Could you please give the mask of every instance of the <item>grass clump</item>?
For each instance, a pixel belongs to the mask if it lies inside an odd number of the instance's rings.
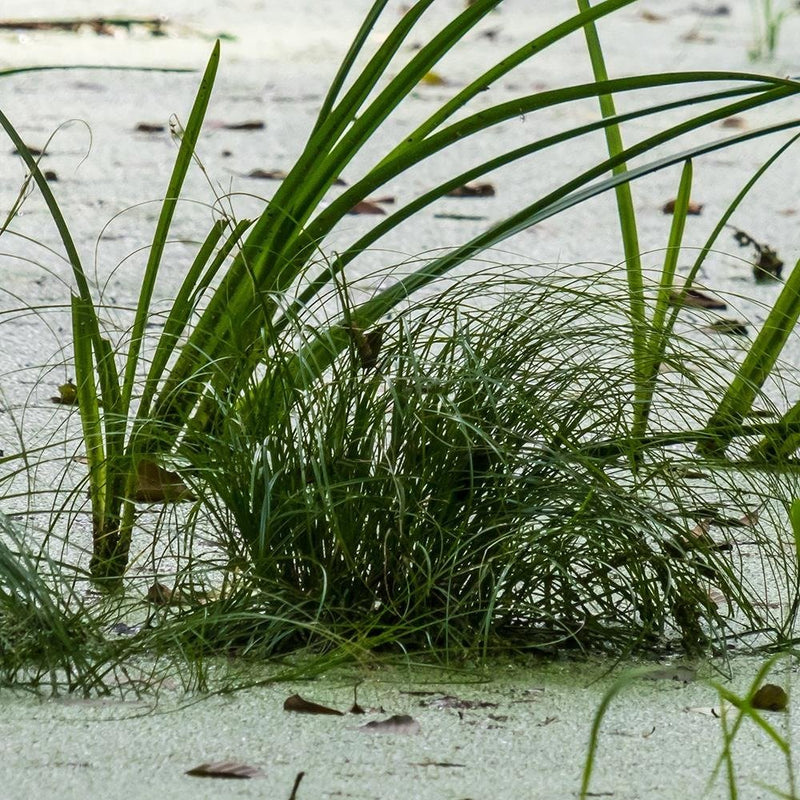
[[[758,473],[747,459],[728,455],[746,438],[783,464],[799,410],[791,409],[779,425],[749,426],[748,417],[800,313],[791,277],[740,370],[683,342],[671,298],[688,290],[729,217],[760,176],[796,139],[785,142],[733,200],[683,281],[676,277],[692,181],[692,159],[800,125],[793,117],[713,142],[695,140],[697,132],[728,117],[794,97],[800,84],[790,79],[740,73],[699,71],[608,78],[595,23],[629,6],[634,0],[578,1],[575,14],[541,32],[473,78],[410,130],[390,128],[389,120],[413,98],[420,81],[502,1],[480,0],[461,10],[417,51],[403,48],[433,0],[417,0],[360,68],[364,50],[387,2],[376,0],[364,18],[294,166],[254,220],[238,219],[232,198],[221,198],[160,326],[151,332],[163,260],[187,175],[194,164],[220,58],[219,43],[212,52],[185,125],[174,125],[178,148],[126,333],[106,324],[102,292],[93,284],[52,189],[11,121],[0,110],[0,123],[27,165],[58,230],[72,274],[71,313],[75,386],[91,508],[91,580],[105,591],[140,588],[131,559],[133,538],[144,533],[142,550],[155,554],[177,517],[186,543],[150,560],[150,580],[171,576],[175,587],[155,590],[143,628],[113,655],[177,646],[191,659],[208,652],[282,654],[307,645],[318,651],[386,648],[486,654],[496,648],[573,646],[621,651],[679,645],[692,652],[748,630],[783,639],[797,609],[777,619],[760,602],[765,583],[747,573],[737,544],[715,536],[720,518],[745,518],[754,506],[779,516],[793,489],[764,487],[767,458]],[[404,275],[395,274],[366,299],[351,303],[346,285],[359,258],[455,188],[522,159],[539,158],[548,169],[552,150],[605,132],[609,157],[531,188],[526,206]],[[611,189],[616,191],[624,251],[624,288],[596,274],[584,283],[531,278],[467,282],[445,291],[441,280],[507,238]],[[587,100],[599,100],[603,117],[506,150],[506,145],[420,193],[327,256],[353,206],[469,137],[484,136],[514,119]],[[628,182],[679,163],[684,168],[664,265],[653,293],[646,291]],[[475,107],[483,91],[569,36],[585,35],[594,80]],[[141,488],[144,473],[172,486],[170,499],[196,497],[191,514],[161,517],[148,532],[141,504],[160,492]],[[752,535],[782,589],[797,583],[783,545],[761,532]],[[623,125],[658,116],[657,132],[625,147]],[[331,200],[327,194],[343,171],[361,165],[354,182]],[[385,133],[386,149],[374,161],[362,158]],[[199,539],[214,539],[222,552],[200,554]],[[618,114],[613,97],[628,96],[631,110]],[[680,97],[654,102],[661,90],[676,90]],[[9,230],[20,209],[17,203],[0,230]],[[678,380],[662,380],[663,368],[677,369]]]
[[[272,654],[307,646],[324,650],[345,642],[359,649],[434,650],[450,656],[479,655],[510,648],[586,648],[618,652],[679,647],[695,653],[747,627],[778,631],[781,623],[762,607],[760,589],[742,572],[741,553],[703,521],[715,515],[745,515],[760,498],[721,475],[698,474],[700,458],[676,428],[674,447],[659,441],[627,453],[618,443],[630,440],[632,370],[625,290],[608,277],[508,279],[497,275],[455,284],[427,301],[415,302],[381,327],[382,347],[365,367],[362,332],[325,372],[299,392],[296,387],[298,341],[318,334],[301,326],[263,341],[271,363],[284,365],[253,382],[244,399],[219,398],[221,426],[186,457],[182,472],[199,498],[198,531],[210,530],[224,557],[194,564],[183,580],[205,580],[222,594],[201,609],[176,611],[173,627],[202,649]],[[676,384],[661,391],[655,406],[660,419],[702,419],[697,397]],[[686,375],[711,356],[675,335],[664,359]],[[749,529],[768,558],[780,559],[780,545]],[[291,412],[278,414],[288,392],[292,392]]]

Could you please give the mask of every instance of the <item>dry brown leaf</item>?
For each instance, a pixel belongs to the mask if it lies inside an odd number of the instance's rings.
[[[343,716],[343,712],[306,700],[298,694],[294,694],[287,698],[284,703],[284,710],[291,712],[318,715],[330,715]]]
[[[264,122],[259,120],[250,120],[236,123],[223,123],[220,127],[227,130],[249,131],[254,130],[263,130],[266,126]]]
[[[26,145],[27,149],[32,156],[46,156],[48,155],[43,149],[32,146]],[[11,151],[11,153],[17,155],[21,155],[20,151],[16,148]]]
[[[259,768],[248,765],[235,762],[220,761],[218,762],[210,762],[201,764],[185,772],[186,775],[208,778],[235,779],[248,779],[265,776]]]
[[[173,600],[173,593],[171,589],[162,583],[156,582],[148,589],[146,596],[147,601],[154,605],[162,607],[172,604]]]
[[[467,184],[455,188],[448,192],[446,196],[451,197],[488,197],[495,196],[496,192],[493,184],[487,182],[483,183]]]
[[[408,715],[394,715],[382,721],[372,721],[356,729],[364,733],[387,734],[395,734],[412,735],[420,732],[421,728],[418,722]]]
[[[269,170],[259,169],[254,169],[245,175],[245,177],[258,179],[275,180],[282,180],[287,177],[287,173],[282,170],[276,169]]]
[[[696,30],[691,30],[679,38],[683,41],[688,42],[707,44],[711,44],[715,41],[714,37],[705,35]]]
[[[446,219],[458,221],[482,221],[488,219],[488,217],[481,215],[470,215],[447,213],[434,213],[434,219]]]
[[[382,345],[384,328],[380,326],[372,330],[365,333],[356,325],[350,324],[345,326],[358,353],[361,365],[364,371],[368,371],[376,366],[379,353]]]
[[[748,324],[744,321],[728,318],[716,320],[704,328],[707,332],[739,336],[744,336],[748,335]]]
[[[367,200],[362,200],[355,204],[348,213],[354,215],[385,215],[385,211],[381,206],[374,202]]]
[[[753,696],[750,701],[751,706],[756,709],[772,711],[782,711],[786,710],[788,702],[788,696],[785,690],[781,687],[774,684],[764,684]]]
[[[166,125],[159,123],[153,123],[141,122],[136,125],[135,132],[151,134],[164,132],[166,129]]]
[[[190,501],[196,499],[177,473],[170,471],[147,459],[142,459],[137,466],[137,483],[133,501],[149,503]]]
[[[704,206],[703,204],[692,201],[689,201],[687,208],[687,215],[700,215]],[[674,214],[676,202],[676,200],[672,199],[665,203],[662,208],[662,212],[665,214]]]
[[[722,128],[735,129],[743,129],[748,126],[744,118],[737,116],[733,116],[724,119],[720,124]]]
[[[720,4],[716,6],[709,8],[696,5],[692,7],[692,11],[701,16],[714,17],[729,16],[731,13],[730,7],[726,4]]]
[[[712,297],[694,289],[689,289],[681,291],[673,291],[670,295],[670,303],[673,305],[682,305],[688,307],[699,308],[711,310],[727,310],[727,304],[720,300]]]

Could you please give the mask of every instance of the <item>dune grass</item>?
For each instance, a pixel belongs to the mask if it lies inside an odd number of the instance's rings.
[[[12,123],[0,110],[0,123],[23,158],[55,221],[73,272],[72,331],[76,386],[92,519],[91,579],[104,591],[130,589],[133,534],[143,530],[138,480],[144,466],[175,469],[195,500],[181,528],[188,545],[151,577],[171,576],[170,598],[138,609],[148,624],[94,657],[98,664],[123,664],[124,654],[178,650],[189,665],[209,653],[276,655],[302,649],[331,655],[384,650],[482,655],[506,648],[586,648],[626,652],[681,647],[694,653],[756,631],[772,644],[787,640],[797,608],[774,614],[761,602],[766,583],[744,571],[741,545],[726,538],[721,520],[763,518],[747,528],[761,552],[763,571],[782,590],[795,591],[798,576],[784,540],[770,538],[768,522],[785,519],[795,489],[762,467],[782,465],[793,448],[796,408],[777,424],[748,419],[797,319],[794,273],[740,368],[679,332],[673,293],[685,294],[737,204],[796,139],[783,143],[733,200],[683,282],[675,278],[696,157],[800,126],[794,117],[723,139],[686,146],[686,137],[731,115],[794,98],[800,87],[794,80],[746,73],[697,71],[608,78],[596,23],[634,1],[578,2],[577,12],[476,76],[411,131],[393,132],[382,155],[330,203],[325,192],[366,146],[387,133],[386,121],[444,56],[458,46],[501,0],[476,0],[409,57],[401,49],[433,0],[417,0],[358,73],[353,70],[386,3],[376,0],[358,32],[293,168],[255,221],[221,215],[203,234],[158,336],[146,332],[163,257],[214,85],[221,52],[214,47],[185,126],[155,229],[130,332],[112,341],[102,323],[102,311],[54,192]],[[595,134],[606,134],[609,157],[536,193],[526,206],[459,246],[420,263],[367,297],[353,291],[349,268],[372,246],[455,187],[523,158],[546,157],[550,149]],[[599,273],[583,281],[514,277],[517,269],[447,289],[444,279],[511,235],[612,189],[617,195],[624,254],[624,285]],[[357,202],[455,144],[519,116],[597,98],[604,116],[473,164],[383,218],[334,254],[325,243]],[[543,91],[476,110],[469,105],[484,89],[570,35],[584,35],[594,81]],[[678,163],[684,167],[662,273],[646,282],[638,254],[628,182]],[[626,148],[622,134],[626,122],[668,114],[660,131]],[[146,534],[153,550],[172,535],[162,516]],[[679,99],[653,103],[648,89],[682,89]],[[631,111],[617,114],[613,97],[645,98]],[[749,457],[728,456],[730,445],[743,439],[754,445]],[[111,604],[97,619],[127,618],[125,607]],[[201,537],[212,542],[211,554],[192,550]],[[5,463],[28,457],[24,447]]]

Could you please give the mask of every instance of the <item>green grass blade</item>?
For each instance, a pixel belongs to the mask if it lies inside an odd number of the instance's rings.
[[[76,374],[77,396],[90,479],[89,487],[93,518],[104,519],[106,504],[106,456],[95,375],[93,354],[94,326],[96,322],[94,307],[91,303],[87,305],[83,299],[73,294],[71,301],[72,311],[73,349]]]
[[[642,397],[643,405],[637,418],[633,436],[642,435],[646,432],[657,380],[664,353],[668,340],[664,330],[667,314],[670,307],[670,298],[674,288],[675,278],[690,200],[692,181],[692,163],[688,160],[684,166],[674,207],[673,216],[653,316],[648,346],[647,378]]]
[[[376,0],[365,17],[329,88],[318,115],[312,134],[327,120],[350,72],[358,56],[362,50],[377,21],[387,4],[388,0]]]
[[[733,437],[731,433],[749,411],[755,398],[773,369],[782,350],[800,318],[800,262],[790,274],[755,340],[750,347],[743,362],[706,426],[710,438],[701,451],[709,455],[721,455]],[[772,441],[768,441],[753,452],[754,458],[776,452]],[[785,448],[781,442],[779,447],[782,452]]]
[[[575,15],[531,40],[506,57],[500,62],[473,80],[404,139],[383,161],[390,161],[397,157],[409,146],[422,140],[471,100],[515,68],[590,22],[614,12],[637,0],[608,0],[593,8]]]
[[[220,56],[220,44],[217,40],[202,79],[181,141],[156,228],[138,299],[136,313],[126,360],[122,393],[122,403],[126,411],[129,406],[137,369],[139,354],[150,309],[150,304],[169,230],[179,198],[185,177],[192,160],[212,91]]]
[[[175,349],[195,309],[197,299],[210,284],[231,252],[239,243],[246,230],[252,223],[248,220],[239,221],[222,246],[212,258],[212,254],[228,224],[226,220],[218,220],[212,228],[194,260],[172,304],[160,338],[156,346],[146,380],[139,406],[139,416],[143,418],[148,416],[150,404],[167,364]]]
[[[648,366],[649,358],[646,328],[646,311],[637,224],[630,182],[625,182],[615,187],[616,200],[626,268],[632,325],[631,338],[632,354],[634,365],[634,432],[643,434],[647,423],[644,413],[648,404]],[[609,80],[601,43],[594,21],[589,21],[583,26],[595,80],[599,82]],[[617,156],[624,151],[624,147],[620,127],[614,123],[605,128],[607,147],[610,156]],[[598,96],[603,118],[612,118],[616,116],[615,103],[611,92]],[[578,8],[585,13],[590,9],[590,0],[577,0]],[[621,174],[628,168],[624,162],[620,162],[613,168],[614,174]]]

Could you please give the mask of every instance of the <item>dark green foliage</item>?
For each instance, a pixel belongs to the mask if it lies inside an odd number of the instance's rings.
[[[241,635],[231,631],[228,599],[203,612],[205,637],[274,653],[305,643],[348,640],[368,646],[390,642],[411,650],[430,645],[452,653],[494,647],[543,647],[562,642],[579,647],[648,649],[679,641],[689,651],[703,648],[729,624],[707,594],[710,580],[753,621],[758,617],[748,591],[732,571],[730,554],[691,540],[695,521],[686,510],[701,503],[701,495],[668,472],[671,455],[661,447],[643,447],[634,460],[597,457],[600,442],[624,440],[632,422],[629,398],[631,372],[623,295],[594,278],[588,285],[532,281],[504,287],[499,279],[451,291],[397,316],[386,329],[377,371],[364,371],[355,347],[344,353],[314,385],[294,395],[290,413],[274,414],[286,389],[281,368],[254,384],[244,400],[221,407],[222,428],[189,456],[191,476],[233,565],[244,570],[232,583],[252,590],[244,606],[264,608],[263,624],[247,615]],[[289,363],[301,330],[264,343],[274,363]],[[213,632],[216,612],[222,634]]]

